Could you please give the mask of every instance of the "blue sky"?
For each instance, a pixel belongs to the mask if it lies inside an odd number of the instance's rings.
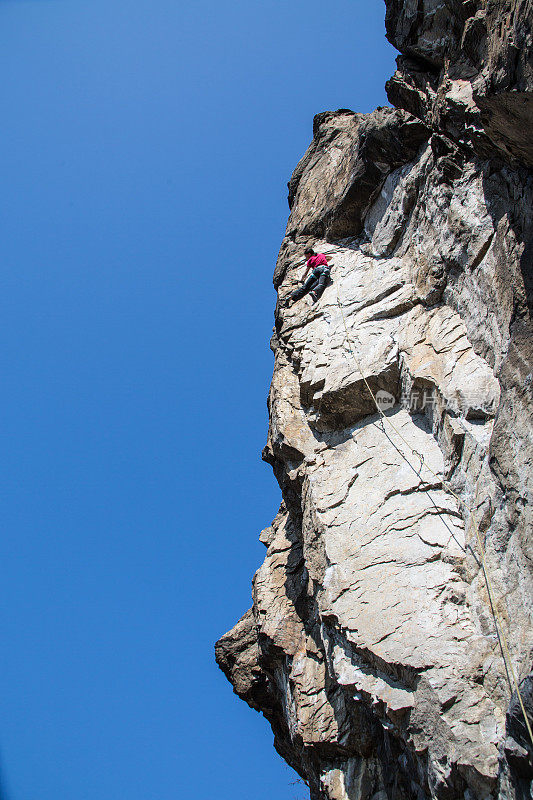
[[[382,84],[394,69],[394,52],[384,37],[384,3],[364,0],[223,0],[219,2],[155,0],[0,0],[0,178],[0,317],[2,533],[0,537],[0,757],[4,800],[172,800],[183,797],[225,800],[301,800],[307,793],[273,749],[269,724],[235,697],[213,660],[213,643],[249,607],[251,578],[265,554],[257,535],[276,513],[280,494],[269,467],[259,460],[267,429],[266,397],[272,368],[269,342],[275,297],[270,279],[287,218],[286,180],[310,141],[313,113],[342,106],[365,112],[387,102]]]

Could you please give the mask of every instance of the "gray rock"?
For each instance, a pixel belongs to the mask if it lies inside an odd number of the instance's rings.
[[[340,110],[334,114],[321,114],[315,117],[313,142],[297,167],[289,183],[289,201],[291,212],[286,235],[312,236],[336,239],[358,234],[362,228],[364,214],[379,191],[383,182],[391,171],[411,160],[430,134],[425,125],[404,111],[382,108],[370,115],[362,115]],[[317,192],[317,177],[320,177],[320,191]]]

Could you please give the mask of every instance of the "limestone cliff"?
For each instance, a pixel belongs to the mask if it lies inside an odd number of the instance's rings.
[[[270,425],[264,457],[272,466],[284,498],[273,524],[260,534],[268,554],[253,580],[253,607],[216,645],[217,659],[239,695],[271,722],[277,750],[309,784],[311,798],[362,800],[529,798],[533,773],[532,751],[511,676],[517,675],[525,705],[532,711],[533,465],[533,203],[532,0],[386,0],[386,35],[400,52],[397,71],[386,86],[393,107],[365,115],[342,109],[315,117],[312,143],[289,181],[290,217],[273,279],[278,292],[273,341],[275,365],[269,399]],[[304,244],[332,255],[332,283],[315,306],[307,298],[291,305],[286,300],[301,276]],[[507,668],[499,643],[510,647]],[[385,420],[377,412],[372,393],[384,411]],[[492,585],[492,607],[485,572]]]

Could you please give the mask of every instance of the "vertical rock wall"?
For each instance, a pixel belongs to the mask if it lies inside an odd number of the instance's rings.
[[[533,775],[531,747],[500,650],[493,611],[500,620],[525,703],[532,711],[533,465],[533,281],[532,2],[518,0],[386,0],[387,36],[400,52],[397,71],[386,86],[393,107],[362,115],[345,110],[316,115],[312,142],[289,182],[290,215],[274,275],[278,296],[274,340],[275,365],[269,399],[270,426],[263,458],[272,465],[284,498],[272,525],[260,534],[268,554],[253,580],[253,608],[216,644],[216,657],[238,694],[271,722],[277,750],[309,784],[311,798],[366,800],[529,798]],[[332,283],[315,306],[307,298],[291,305],[286,300],[302,274],[302,248],[309,243],[332,256]],[[492,610],[475,529],[483,540],[493,591]],[[382,421],[368,389],[388,404]]]

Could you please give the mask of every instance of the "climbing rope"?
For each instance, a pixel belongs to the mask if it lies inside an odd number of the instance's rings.
[[[533,731],[527,715],[522,695],[512,662],[502,622],[496,606],[489,569],[487,564],[485,550],[477,522],[473,510],[466,508],[470,512],[469,519],[474,529],[481,558],[481,564],[491,610],[511,693],[516,692],[530,739],[533,747]],[[380,416],[385,435],[385,421],[400,439],[420,461],[420,469],[417,473],[421,479],[422,468],[427,469],[429,473],[435,477],[445,491],[454,497],[460,507],[465,505],[459,496],[442,476],[436,473],[424,460],[423,456],[414,449],[383,411],[380,406],[364,374],[354,349],[337,289],[336,288],[337,304],[341,314],[348,347],[353,359]],[[413,470],[414,468],[401,449],[397,448],[402,457]]]

